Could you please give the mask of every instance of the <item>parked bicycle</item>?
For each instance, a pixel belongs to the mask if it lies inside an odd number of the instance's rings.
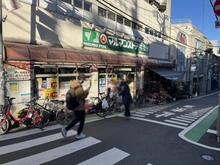
[[[42,118],[42,122],[44,126],[44,127],[48,125],[51,120],[50,120],[52,115],[53,118],[53,114],[52,111],[48,110],[46,107],[46,102],[50,99],[46,97],[42,105],[38,103],[38,101],[40,97],[39,96],[35,96],[37,97],[32,98],[32,101],[25,104],[27,107],[22,109],[20,112],[18,117],[21,118],[23,118],[27,113],[30,108],[37,110],[40,115]]]
[[[62,110],[65,109],[64,103],[66,102],[63,100],[49,100],[49,98],[47,98],[46,102],[44,102],[46,110],[50,112],[50,121],[54,121],[55,119],[59,124],[59,120],[57,120],[57,113]]]
[[[67,125],[73,120],[74,116],[74,111],[72,110],[68,110],[67,108],[63,108],[56,112],[56,120],[59,124],[63,125]]]
[[[33,108],[34,104],[33,104],[36,98],[37,97],[32,98],[32,100],[28,103],[30,103],[30,107],[29,107],[27,112],[25,116],[21,118],[15,118],[11,113],[11,107],[13,103],[11,102],[16,98],[10,97],[6,97],[5,104],[5,105],[2,110],[3,112],[3,113],[0,117],[0,134],[4,134],[8,132],[12,127],[12,121],[14,126],[15,124],[18,128],[20,125],[21,124],[25,124],[28,129],[28,127],[31,123],[32,124],[37,128],[43,128],[44,126],[44,124],[42,122],[42,118],[39,113],[38,111]]]
[[[90,97],[91,101],[91,102],[86,104],[89,104],[85,106],[90,108],[87,109],[88,114],[89,113],[94,113],[92,112],[96,113],[97,116],[102,117],[106,117],[109,113],[109,111],[110,113],[109,108],[103,108],[102,106],[102,102],[104,98],[105,100],[106,96],[104,96],[104,93],[99,93],[99,96],[97,97]]]

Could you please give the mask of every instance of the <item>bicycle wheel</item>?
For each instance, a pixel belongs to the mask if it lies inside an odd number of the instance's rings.
[[[63,125],[67,125],[73,120],[74,116],[74,112],[72,111],[68,111],[61,109],[63,110],[57,111],[56,116],[56,120],[59,124]]]
[[[115,111],[119,112],[123,112],[125,109],[123,104],[121,103],[115,103],[114,105]]]
[[[48,125],[50,121],[50,116],[51,114],[49,110],[41,109],[40,112],[40,114],[42,121],[44,127]]]
[[[8,132],[11,126],[11,124],[10,119],[6,118],[7,119],[1,118],[0,121],[1,121],[0,124],[1,125],[0,128],[0,134],[4,134]]]
[[[95,111],[96,115],[100,117],[106,117],[110,112],[109,108],[106,108],[104,109],[100,107],[98,108],[96,108]]]
[[[33,125],[37,128],[43,128],[45,126],[44,123],[43,119],[38,112],[34,112],[36,113],[32,112],[30,112],[28,113],[33,113],[32,119],[32,121],[31,121]]]

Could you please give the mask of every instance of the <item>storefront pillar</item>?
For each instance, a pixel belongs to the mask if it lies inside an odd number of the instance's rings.
[[[93,96],[94,97],[98,97],[99,88],[97,87],[99,87],[98,84],[99,86],[98,81],[99,81],[98,78],[98,71],[94,71],[93,70],[92,75],[90,78],[90,81],[91,85],[90,83],[91,86],[88,98]]]

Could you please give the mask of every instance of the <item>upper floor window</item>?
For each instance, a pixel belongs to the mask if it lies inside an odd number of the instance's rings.
[[[71,4],[72,0],[61,0],[61,1]]]
[[[82,0],[74,0],[74,6],[80,8],[82,8]]]
[[[108,12],[108,19],[115,21],[115,14],[109,11]]]
[[[84,1],[84,10],[92,12],[92,4],[90,2]]]
[[[123,24],[123,17],[118,15],[117,16],[117,21],[118,23]]]
[[[137,24],[136,27],[137,31],[138,30],[144,29],[143,28],[141,25]]]
[[[131,21],[125,18],[124,25],[129,26],[130,28],[131,24]]]
[[[107,15],[107,11],[104,9],[100,7],[98,7],[98,15],[104,17],[105,19]]]
[[[132,28],[135,29],[136,29],[137,23],[133,22],[132,23]]]

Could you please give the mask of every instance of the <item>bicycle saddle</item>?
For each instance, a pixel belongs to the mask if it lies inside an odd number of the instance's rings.
[[[64,104],[64,100],[51,100],[52,103],[57,104]]]
[[[92,99],[99,99],[99,97],[89,97]]]

